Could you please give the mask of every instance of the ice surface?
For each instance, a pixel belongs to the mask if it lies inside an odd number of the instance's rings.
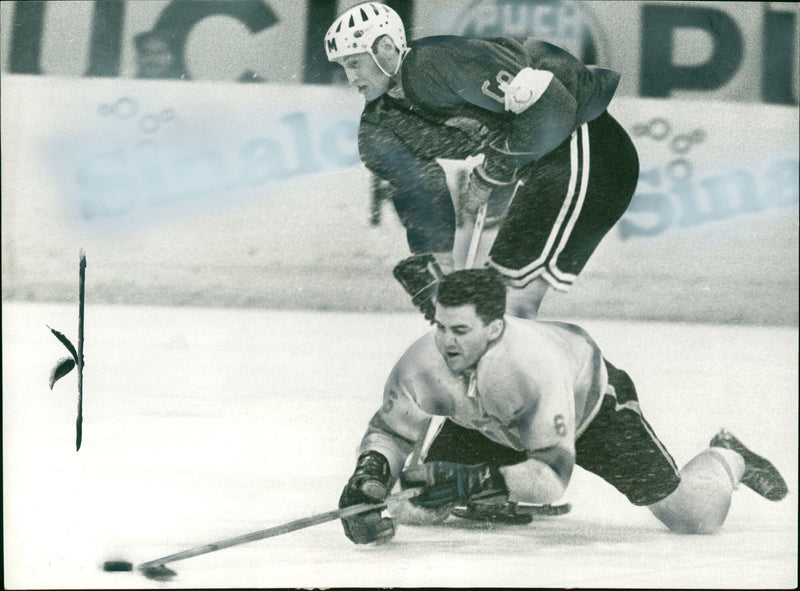
[[[683,587],[791,588],[797,585],[798,393],[797,381],[798,329],[780,328],[582,321],[615,365],[627,369],[637,383],[644,413],[680,466],[701,450],[723,424],[778,466],[791,488],[787,500],[771,504],[744,487],[736,492],[726,525],[718,535],[689,537],[669,533],[646,509],[633,507],[606,483],[578,468],[566,496],[574,506],[570,515],[539,520],[528,526],[485,527],[452,518],[440,527],[399,526],[395,540],[382,547],[355,547],[345,538],[337,521],[172,564],[179,577],[168,583],[150,581],[134,573],[103,573],[99,566],[107,559],[125,559],[136,563],[334,508],[354,462],[355,450],[369,417],[378,406],[385,377],[404,347],[429,328],[419,316],[87,305],[84,440],[79,453],[74,448],[77,389],[75,371],[48,390],[49,369],[64,352],[45,324],[76,337],[76,305],[3,303],[3,465],[5,588],[334,587],[338,586]]]

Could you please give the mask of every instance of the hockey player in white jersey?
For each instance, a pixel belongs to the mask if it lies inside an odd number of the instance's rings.
[[[458,506],[462,516],[489,515],[514,523],[517,504],[550,504],[558,501],[565,492],[576,464],[606,480],[636,505],[645,506],[672,531],[690,534],[715,533],[725,521],[733,491],[741,482],[769,500],[778,501],[786,496],[788,487],[776,468],[723,429],[711,439],[710,445],[680,470],[642,415],[632,378],[608,362],[590,336],[577,326],[559,322],[545,322],[505,316],[506,290],[495,271],[488,268],[453,272],[442,279],[435,309],[435,328],[412,344],[397,362],[386,383],[382,405],[370,421],[360,447],[357,465],[341,496],[340,507],[383,501],[399,478],[405,487],[422,486],[425,491],[412,502],[440,519]],[[342,520],[346,535],[355,543],[384,542],[394,535],[393,521],[378,510]],[[424,436],[431,416],[447,417],[422,463],[403,469],[408,456]]]

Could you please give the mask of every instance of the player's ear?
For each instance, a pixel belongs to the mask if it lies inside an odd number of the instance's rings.
[[[392,38],[388,35],[382,35],[376,42],[374,49],[377,54],[385,57],[389,57],[393,55],[397,52],[397,48]]]
[[[400,51],[391,36],[387,35],[383,35],[376,40],[372,47],[374,58],[386,75],[391,76],[388,72],[392,72],[396,73],[399,69]]]
[[[503,331],[504,324],[504,320],[500,318],[501,319],[495,319],[490,322],[488,326],[488,336],[490,340],[494,340],[500,337]]]

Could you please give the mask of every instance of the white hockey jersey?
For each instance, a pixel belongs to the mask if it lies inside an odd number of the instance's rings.
[[[428,421],[433,415],[443,416],[466,428],[480,430],[488,439],[524,453],[559,446],[575,457],[575,441],[598,411],[607,385],[607,373],[600,350],[588,334],[577,326],[558,322],[531,321],[506,316],[503,335],[490,346],[473,371],[456,374],[449,369],[436,347],[433,330],[420,338],[409,347],[393,368],[384,389],[383,405],[372,418],[361,444],[360,453],[373,450],[385,456],[395,477],[399,476],[407,456],[425,434]]]

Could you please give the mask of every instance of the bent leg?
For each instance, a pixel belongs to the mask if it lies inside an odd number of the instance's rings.
[[[533,319],[537,317],[542,301],[550,286],[542,277],[538,277],[523,287],[509,287],[507,291],[507,301],[506,310],[509,315],[521,318]]]
[[[681,470],[681,483],[672,494],[650,506],[651,511],[672,530],[684,533],[713,533],[720,528],[727,514],[732,492],[741,482],[758,494],[772,501],[783,500],[789,491],[785,481],[775,466],[765,458],[755,453],[724,428],[712,438],[709,449],[698,455]]]
[[[681,481],[677,489],[664,499],[648,506],[652,513],[669,528],[675,532],[689,534],[712,534],[719,530],[726,518],[730,506],[732,493],[741,479],[744,468],[744,462],[740,456],[727,450],[707,449],[694,458],[680,471]]]
[[[756,454],[725,429],[713,437],[708,448],[689,462],[680,471],[641,413],[635,387],[629,375],[605,361],[608,383],[600,410],[576,441],[576,464],[606,480],[626,496],[634,505],[647,506],[658,519],[673,531],[689,534],[712,534],[724,524],[730,506],[732,493],[741,482],[768,500],[778,501],[786,497],[789,488],[775,466],[765,458]]]
[[[605,360],[608,382],[600,409],[575,442],[576,465],[599,476],[618,490],[633,504],[639,506],[648,506],[667,497],[677,489],[680,483],[679,470],[673,459],[642,414],[635,386],[629,375]]]
[[[569,290],[604,237],[624,213],[632,199],[638,179],[639,165],[636,150],[627,133],[607,112],[591,122],[582,125],[558,147],[532,164],[519,170],[522,183],[508,207],[489,255],[490,263],[504,278],[508,286],[522,288],[534,279],[543,279],[557,290],[565,292]],[[530,317],[532,309],[519,310],[520,315]]]

